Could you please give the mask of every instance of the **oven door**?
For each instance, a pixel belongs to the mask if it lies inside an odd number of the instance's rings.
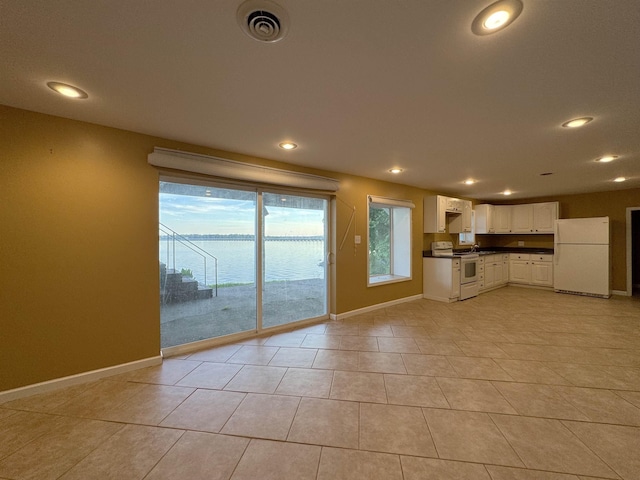
[[[461,278],[460,282],[462,286],[463,285],[468,283],[472,283],[477,281],[478,273],[478,257],[474,255],[472,258],[461,257]]]

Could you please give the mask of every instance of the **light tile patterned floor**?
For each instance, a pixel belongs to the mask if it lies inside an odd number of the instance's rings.
[[[166,360],[163,365],[0,405],[0,479],[190,479],[365,480],[386,479],[539,480],[640,479],[640,300],[624,298],[598,299],[557,294],[546,291],[507,287],[461,303],[447,304],[421,300],[299,330],[241,342]]]

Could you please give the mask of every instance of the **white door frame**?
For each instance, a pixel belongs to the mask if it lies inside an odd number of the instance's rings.
[[[632,275],[632,257],[633,253],[632,244],[632,211],[636,211],[640,210],[640,207],[627,207],[626,212],[626,287],[626,296],[632,296],[633,292]]]

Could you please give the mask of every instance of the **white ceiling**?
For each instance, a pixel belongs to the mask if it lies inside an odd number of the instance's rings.
[[[280,42],[268,44],[248,38],[237,25],[236,12],[243,0],[1,0],[0,5],[0,100],[2,104],[295,164],[382,179],[478,199],[499,199],[505,187],[515,191],[511,199],[640,187],[640,0],[523,0],[523,13],[508,29],[482,38],[471,33],[472,19],[493,0],[275,0],[289,13],[289,35]],[[89,93],[87,100],[68,100],[47,89],[46,81],[70,82]],[[562,122],[585,114],[596,119],[580,129],[560,128]],[[285,153],[276,144],[292,139],[300,148]],[[618,154],[620,159],[607,165],[593,160],[605,154]],[[395,165],[405,169],[398,177],[387,172]],[[470,176],[479,182],[469,187],[461,183]],[[630,179],[618,185],[611,179],[623,175]]]

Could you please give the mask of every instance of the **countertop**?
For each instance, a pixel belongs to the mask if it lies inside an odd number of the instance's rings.
[[[536,248],[514,247],[489,247],[485,249],[481,249],[475,253],[482,255],[505,253],[512,253],[535,254],[539,255],[542,254],[554,254],[554,248]],[[423,253],[423,257],[433,257],[431,250],[425,250]],[[470,250],[468,249],[456,249],[453,251],[457,253],[462,252],[467,252]],[[436,257],[439,258],[461,258],[458,256],[445,256],[443,257]]]

